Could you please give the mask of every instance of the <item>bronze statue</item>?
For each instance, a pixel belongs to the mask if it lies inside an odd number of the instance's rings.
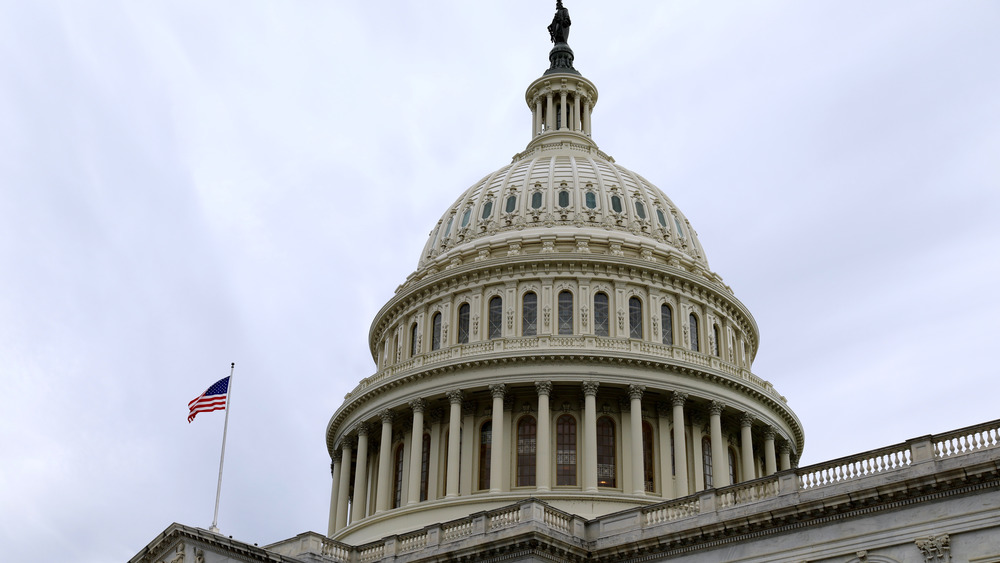
[[[557,0],[556,5],[556,12],[551,24],[547,28],[550,34],[551,41],[556,44],[563,43],[567,43],[571,22],[568,10],[564,7],[561,0]]]

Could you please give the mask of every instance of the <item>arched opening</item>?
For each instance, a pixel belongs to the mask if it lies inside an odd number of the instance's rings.
[[[703,465],[704,483],[706,489],[713,487],[713,466],[711,442],[710,437],[704,437],[702,440],[702,451]]]
[[[488,317],[488,338],[491,339],[500,338],[502,335],[502,299],[498,295],[489,300]]]
[[[464,344],[469,342],[470,310],[470,305],[467,303],[463,303],[458,310],[458,344]]]
[[[536,440],[537,430],[536,419],[529,414],[521,418],[517,425],[516,481],[516,486],[534,486],[536,482]]]
[[[616,446],[615,423],[609,416],[603,416],[597,420],[597,469],[598,487],[617,487],[616,472]]]
[[[479,477],[478,481],[480,490],[488,490],[490,487],[491,471],[490,463],[491,459],[491,453],[492,421],[486,421],[481,425],[480,430],[479,465]]]
[[[537,333],[537,295],[533,292],[526,292],[522,298],[522,336],[535,336]]]
[[[431,347],[432,351],[440,349],[441,345],[442,329],[442,317],[440,312],[433,314],[432,321],[432,340]]]
[[[419,350],[419,332],[417,323],[413,323],[411,326],[410,335],[410,356],[414,357],[418,354]]]
[[[576,420],[572,415],[564,414],[558,418],[556,423],[557,431],[556,458],[556,485],[561,486],[575,486],[577,482],[577,427]]]
[[[673,345],[672,314],[672,310],[670,306],[664,303],[661,307],[661,323],[662,343],[665,345]]]
[[[692,351],[700,351],[699,343],[698,320],[695,314],[691,313],[689,316],[689,325],[691,348]]]
[[[557,310],[558,330],[558,334],[563,335],[573,335],[573,294],[569,291],[561,291],[558,296]]]
[[[629,300],[629,337],[635,339],[642,339],[643,335],[642,324],[642,303],[640,299],[636,297],[631,297]]]
[[[609,300],[607,294],[601,292],[594,294],[594,334],[597,336],[609,336]]]

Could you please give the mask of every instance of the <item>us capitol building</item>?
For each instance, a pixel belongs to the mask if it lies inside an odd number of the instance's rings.
[[[1000,421],[917,439],[808,467],[796,466],[806,440],[802,425],[778,389],[751,371],[760,338],[753,316],[709,265],[693,225],[659,188],[601,151],[591,135],[598,88],[573,67],[568,11],[559,3],[551,26],[550,67],[525,90],[532,136],[522,153],[460,194],[433,227],[415,270],[374,318],[368,339],[377,370],[349,393],[326,427],[326,445],[333,463],[328,533],[310,532],[261,548],[201,529],[173,524],[132,559],[133,563],[251,561],[328,562],[536,561],[833,562],[1000,562]]]

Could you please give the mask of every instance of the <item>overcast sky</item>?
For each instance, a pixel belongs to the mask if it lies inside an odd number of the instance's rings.
[[[531,127],[523,89],[546,69],[553,1],[451,2],[0,0],[0,386],[0,547],[8,561],[126,561],[173,521],[201,527],[211,524],[224,414],[210,412],[187,424],[185,404],[237,364],[219,525],[226,534],[263,545],[309,530],[326,532],[330,483],[324,428],[346,392],[375,369],[366,343],[370,320],[412,270],[433,223],[461,192],[525,147]],[[576,66],[601,89],[592,124],[600,148],[666,191],[697,229],[710,263],[754,314],[763,337],[753,372],[774,383],[802,420],[806,434],[804,465],[996,418],[1000,305],[1000,4],[994,0],[668,1],[613,3],[569,0]]]

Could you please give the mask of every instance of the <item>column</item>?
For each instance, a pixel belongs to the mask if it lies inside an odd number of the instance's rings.
[[[596,395],[599,383],[595,381],[587,381],[582,384],[585,397],[584,426],[584,440],[582,456],[584,462],[583,467],[583,492],[597,492],[597,462],[596,451],[597,445],[596,422]]]
[[[584,102],[583,121],[584,133],[589,136],[591,136],[591,103],[588,97]]]
[[[491,447],[490,472],[490,493],[497,493],[502,491],[501,481],[503,473],[502,466],[503,462],[504,426],[504,415],[503,411],[505,390],[505,384],[490,384],[489,389],[492,396]]]
[[[502,493],[511,491],[511,484],[514,480],[511,474],[513,464],[511,462],[514,458],[514,452],[512,452],[513,443],[515,440],[510,438],[515,437],[515,430],[513,424],[513,418],[514,398],[512,394],[506,394],[503,403],[503,435],[505,439],[498,443],[502,444],[502,449],[501,480],[499,481]]]
[[[338,492],[340,485],[340,474],[342,469],[341,458],[341,450],[334,450],[332,457],[331,465],[332,479],[331,496],[328,529],[328,536],[332,537],[336,529],[336,519],[338,504],[337,499]]]
[[[430,420],[431,424],[429,448],[428,473],[427,500],[433,500],[439,498],[439,486],[441,471],[439,466],[441,442],[440,438],[441,434],[441,426],[444,416],[444,411],[440,408],[435,408],[430,411]]]
[[[475,485],[473,470],[473,461],[478,452],[476,450],[476,441],[478,437],[478,429],[475,424],[476,404],[472,402],[462,402],[463,427],[466,431],[462,432],[461,440],[462,444],[461,449],[459,492],[460,496],[467,496],[471,494]]]
[[[721,430],[721,413],[724,409],[725,405],[718,401],[712,401],[709,408],[710,420],[710,435],[712,455],[713,488],[720,488],[730,485],[727,449],[723,441]]]
[[[581,123],[580,99],[579,95],[574,95],[574,100],[573,107],[574,113],[573,118],[573,130],[578,131],[582,130]]]
[[[673,452],[670,446],[670,433],[669,424],[670,406],[664,402],[656,403],[660,459],[660,471],[661,495],[664,500],[668,499],[677,498],[674,493],[673,474],[671,459]]]
[[[764,432],[765,473],[765,476],[773,475],[776,471],[775,441],[776,432],[773,426],[768,426]]]
[[[533,133],[533,137],[541,133],[542,129],[542,106],[541,97],[536,98],[534,121],[533,119],[534,130]]]
[[[645,495],[643,443],[642,428],[642,413],[641,400],[645,387],[641,385],[631,384],[628,389],[630,401],[631,458],[633,495]]]
[[[354,495],[352,500],[351,521],[352,523],[360,520],[365,517],[367,500],[367,460],[368,438],[368,426],[364,423],[359,423],[356,427],[356,431],[358,439],[357,459],[355,469],[355,478]]]
[[[462,391],[454,390],[447,393],[450,406],[449,419],[449,433],[446,482],[446,498],[453,498],[459,495],[460,442],[461,428],[461,406],[463,398]]]
[[[426,401],[422,399],[416,399],[409,402],[409,406],[413,411],[412,433],[410,443],[409,461],[408,498],[407,504],[414,504],[420,502],[420,489],[423,425],[423,413],[426,407]]]
[[[745,411],[741,418],[741,452],[743,479],[748,481],[755,478],[755,471],[753,454],[752,433],[752,427],[754,420],[753,415]]]
[[[547,109],[545,118],[546,124],[546,130],[550,131],[555,128],[555,113],[553,95],[550,91],[546,96]]]
[[[390,506],[390,497],[392,493],[391,475],[392,463],[392,424],[394,415],[388,408],[380,413],[382,423],[380,441],[380,447],[376,493],[376,513],[388,510]]]
[[[568,116],[567,107],[567,92],[564,90],[560,92],[560,102],[559,115],[560,119],[559,124],[559,129],[568,129],[568,125],[567,120]]]
[[[688,397],[687,393],[676,392],[672,394],[674,450],[675,472],[675,484],[677,497],[687,496],[690,492],[688,482],[685,431],[684,405]]]
[[[706,489],[706,483],[704,471],[705,467],[704,462],[703,442],[705,426],[705,423],[701,415],[697,413],[692,413],[691,417],[691,442],[693,474],[693,489],[697,492],[702,491]]]
[[[350,488],[350,469],[353,452],[350,438],[347,436],[342,437],[342,449],[341,453],[342,465],[347,466],[341,469],[339,488],[337,496],[338,503],[336,515],[336,531],[343,529],[347,524],[348,512],[348,504]]]
[[[551,381],[537,381],[535,385],[538,396],[538,409],[536,444],[536,490],[541,491],[549,491],[551,486],[551,429],[549,409],[549,402],[552,385]]]
[[[781,445],[779,449],[780,459],[780,470],[783,471],[787,470],[791,468],[790,459],[790,445],[786,442]]]

